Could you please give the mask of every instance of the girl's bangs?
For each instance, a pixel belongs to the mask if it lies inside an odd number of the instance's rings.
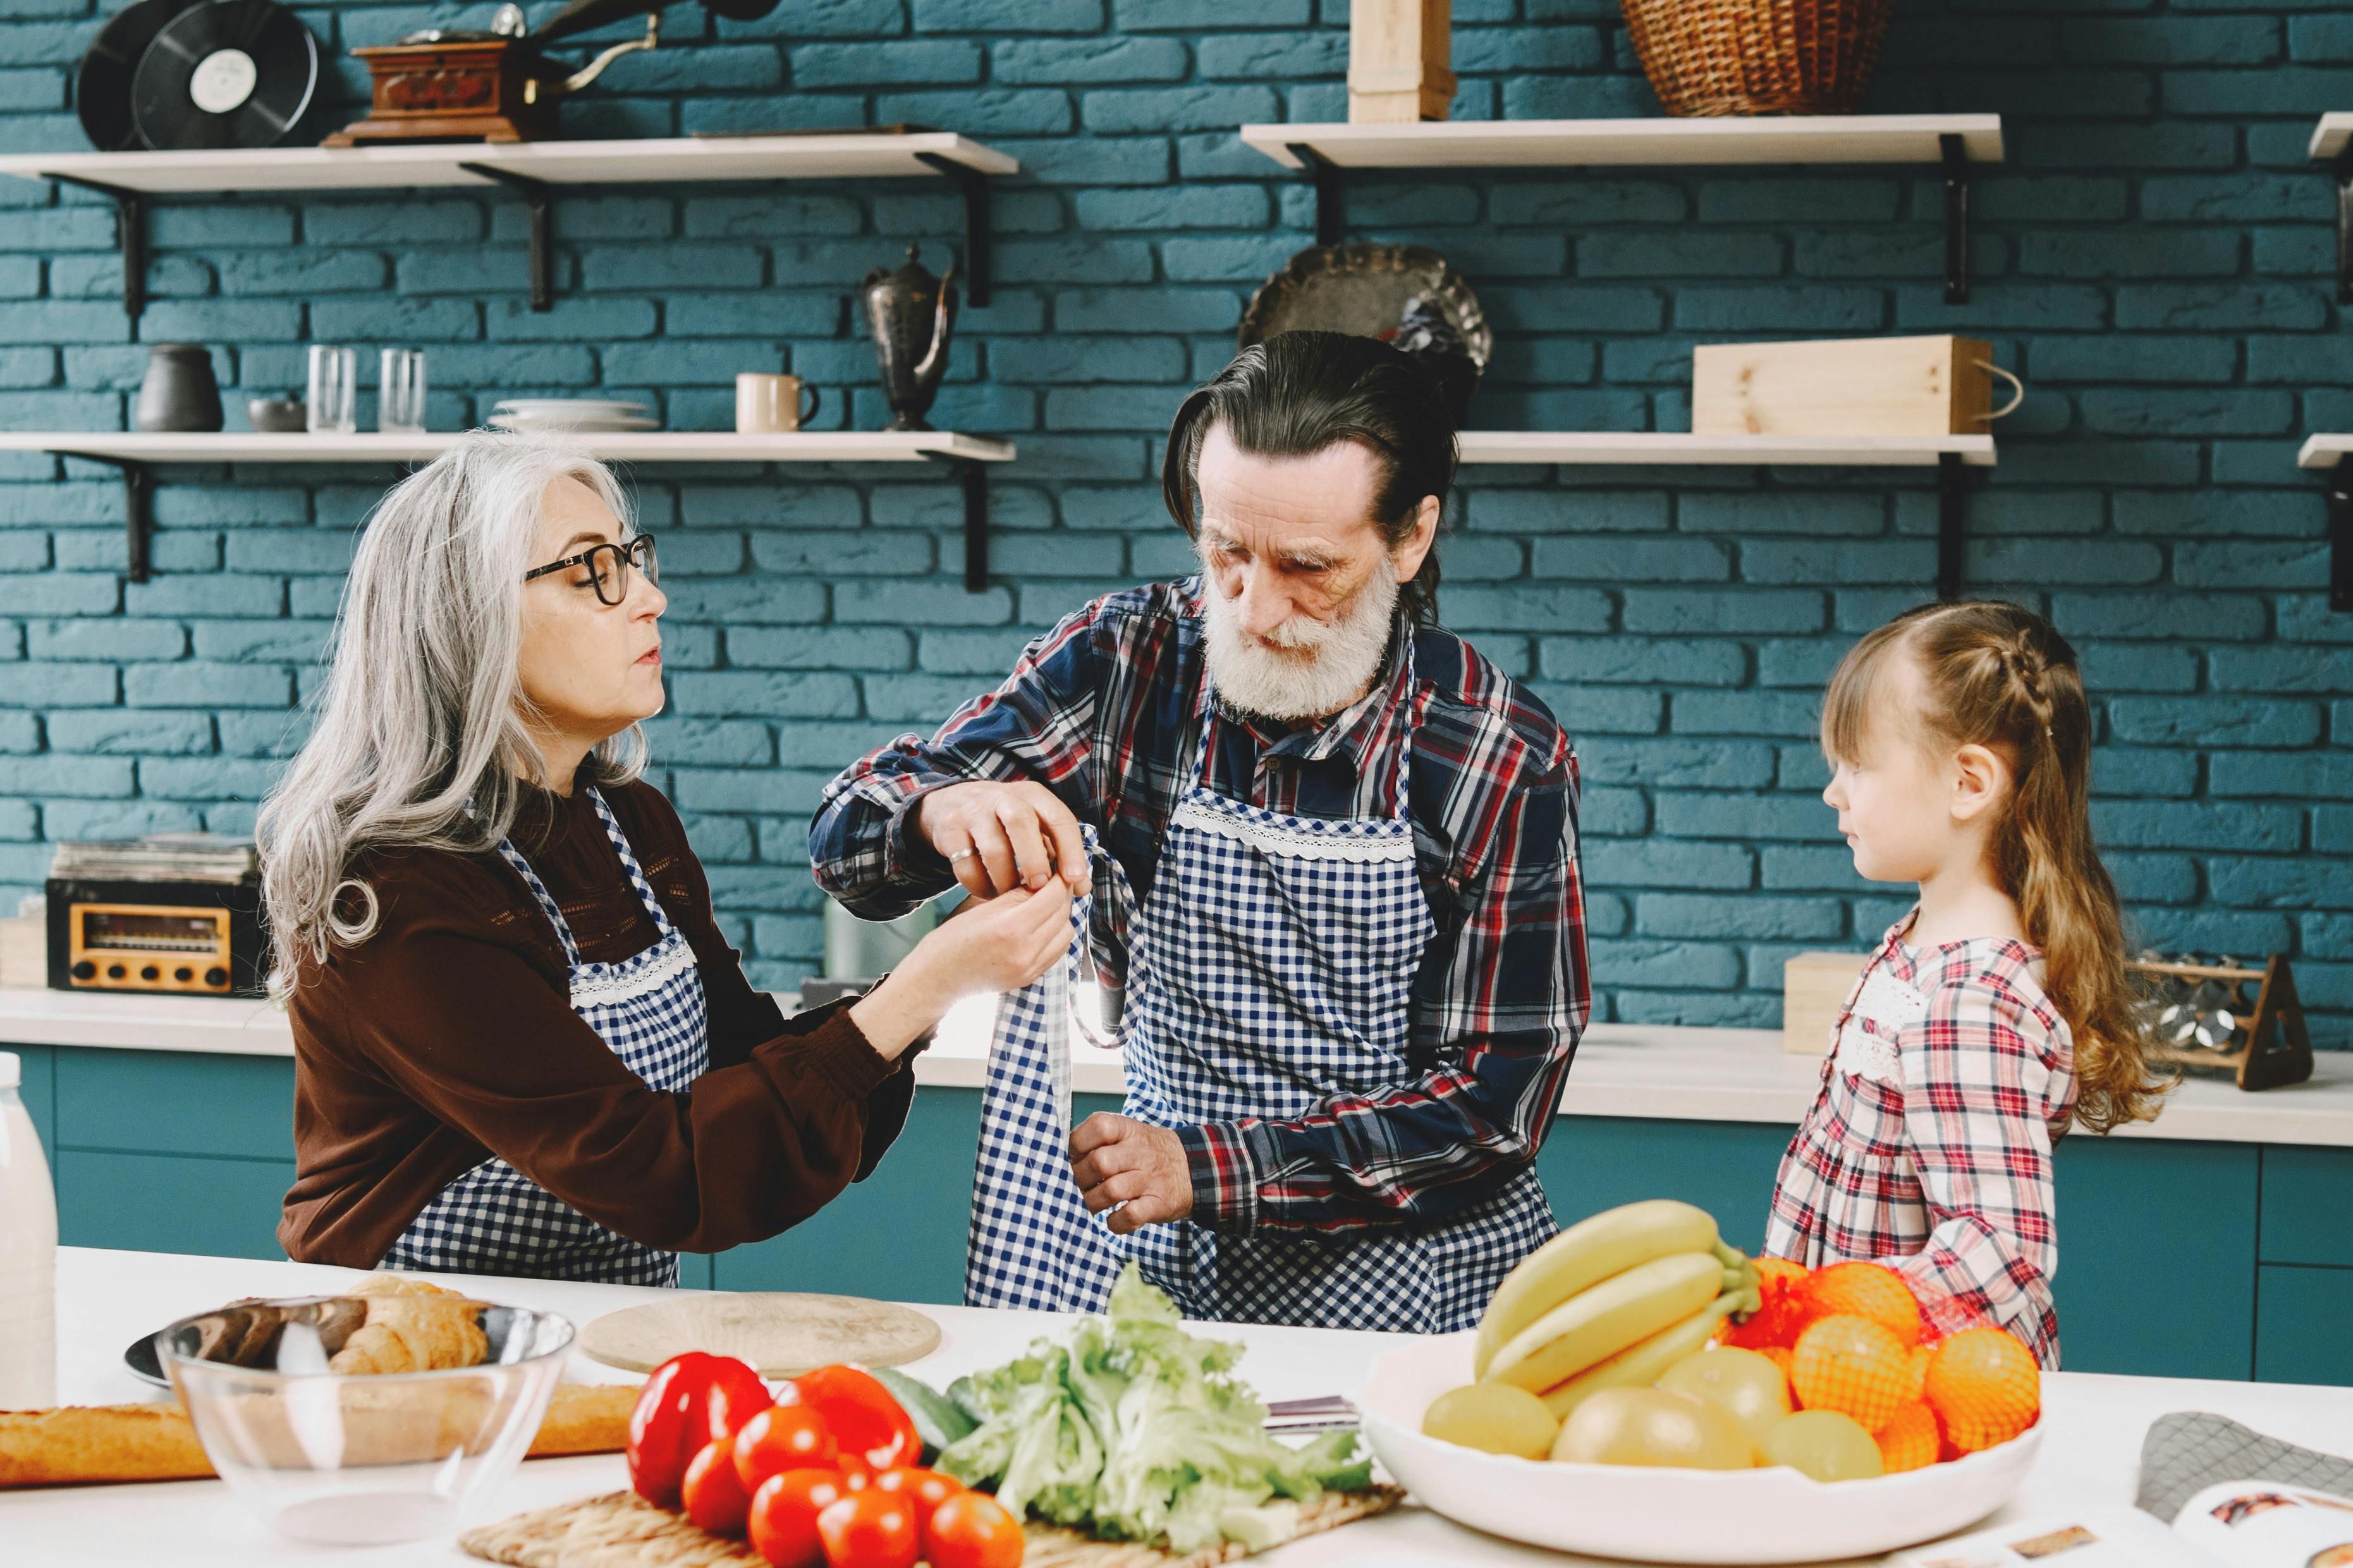
[[[1864,757],[1874,724],[1884,703],[1882,676],[1885,662],[1883,656],[1894,639],[1875,632],[1850,649],[1834,671],[1825,694],[1820,721],[1820,742],[1824,754],[1833,763],[1858,763]]]

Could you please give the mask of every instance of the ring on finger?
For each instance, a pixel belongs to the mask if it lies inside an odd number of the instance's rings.
[[[965,858],[971,858],[976,853],[973,848],[967,847],[951,854],[948,858],[949,863],[953,865]]]

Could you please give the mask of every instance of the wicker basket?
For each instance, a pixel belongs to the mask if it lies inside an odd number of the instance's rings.
[[[1879,54],[1894,0],[1621,0],[1629,29],[1647,76],[1669,114],[1682,116],[1786,115],[1851,112],[1862,95]]]

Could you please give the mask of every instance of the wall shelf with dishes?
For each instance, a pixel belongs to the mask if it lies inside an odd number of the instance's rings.
[[[1019,172],[1017,159],[952,132],[881,131],[821,133],[505,143],[417,143],[153,152],[143,151],[0,156],[0,174],[69,184],[111,197],[118,208],[126,312],[136,319],[145,306],[145,206],[153,198],[206,194],[508,186],[530,204],[530,281],[533,310],[545,311],[553,306],[553,208],[560,192],[621,184],[852,179],[945,178],[957,187],[965,209],[963,284],[972,304],[984,307],[991,297],[989,179]]]
[[[2311,434],[2299,451],[2298,465],[2302,468],[2328,474],[2327,493],[2330,550],[2329,602],[2332,612],[2353,611],[2353,434]]]
[[[1244,124],[1240,140],[1283,167],[1306,172],[1314,181],[1318,245],[1337,245],[1346,234],[1344,174],[1348,170],[1518,169],[1717,165],[1932,164],[1941,168],[1944,184],[1946,302],[1968,300],[1968,195],[1973,167],[2004,160],[2000,117],[1992,113],[1881,116],[1836,115],[1369,123]]]
[[[583,434],[572,440],[600,460],[628,463],[941,463],[955,474],[963,489],[965,586],[976,593],[987,585],[987,468],[1016,458],[1014,445],[950,431],[797,432],[793,433],[643,432]],[[346,464],[427,462],[462,437],[453,431],[397,434],[296,432],[276,434],[237,432],[0,432],[0,451],[35,452],[107,464],[120,470],[125,486],[128,576],[143,582],[152,520],[153,466],[166,464],[257,463]]]

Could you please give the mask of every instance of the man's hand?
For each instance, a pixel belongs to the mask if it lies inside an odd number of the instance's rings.
[[[1035,892],[1058,872],[1075,896],[1085,896],[1092,884],[1079,822],[1066,805],[1045,786],[1035,783],[974,782],[944,786],[919,798],[910,827],[947,860],[959,883],[975,897],[985,900],[1022,886]]]
[[[1193,1193],[1186,1149],[1175,1132],[1115,1113],[1095,1113],[1073,1131],[1069,1143],[1073,1172],[1089,1212],[1097,1213],[1125,1204],[1105,1222],[1114,1234],[1127,1235],[1145,1225],[1184,1219],[1192,1211]]]

